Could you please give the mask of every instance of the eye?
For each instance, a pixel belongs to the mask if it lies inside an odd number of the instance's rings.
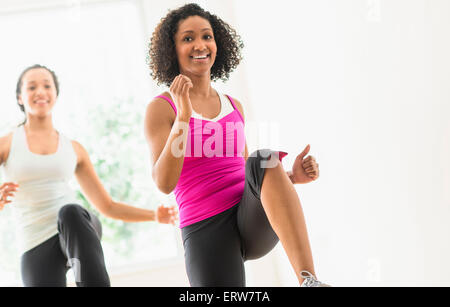
[[[205,34],[204,39],[208,40],[212,40],[213,39],[212,35],[208,35],[210,34],[206,35]]]
[[[52,87],[50,85],[46,85],[45,87],[46,89],[50,89]]]
[[[36,88],[34,86],[30,86],[29,88],[28,86],[28,90],[34,90]]]
[[[188,36],[184,38],[183,41],[188,42],[192,41],[193,40],[192,37]]]

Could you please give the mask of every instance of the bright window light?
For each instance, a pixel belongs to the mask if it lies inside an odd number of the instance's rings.
[[[54,112],[54,126],[72,139],[79,141],[88,151],[102,181],[114,200],[145,208],[156,209],[160,204],[175,205],[173,196],[167,197],[158,192],[151,178],[149,153],[144,136],[144,117],[146,104],[156,95],[157,90],[150,77],[146,62],[147,41],[141,16],[134,2],[113,1],[95,4],[70,5],[2,14],[0,20],[1,53],[0,62],[1,71],[0,76],[0,131],[3,136],[24,119],[16,103],[15,88],[18,76],[26,67],[36,64],[42,64],[55,71],[60,81],[60,94]],[[102,242],[108,268],[143,263],[180,256],[177,228],[153,223],[125,223],[101,217],[104,236]],[[20,257],[15,246],[14,223],[10,207],[0,212],[0,285],[20,284]],[[78,190],[78,184],[74,181],[73,187]],[[84,205],[82,197],[79,203]]]

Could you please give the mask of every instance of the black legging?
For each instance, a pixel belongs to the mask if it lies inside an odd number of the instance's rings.
[[[74,271],[76,284],[77,286],[82,287],[96,286],[101,287],[110,286],[110,280],[105,265],[103,252],[100,241],[101,235],[101,224],[97,217],[79,205],[69,204],[61,208],[58,215],[58,229],[59,233],[36,247],[24,253],[21,260],[21,270],[24,286],[29,287],[66,287],[66,273],[70,267]]]
[[[237,205],[226,211],[202,221],[183,228],[182,233],[185,256],[186,269],[191,286],[198,287],[215,287],[219,286],[234,287],[245,287],[245,276],[244,261],[259,258],[270,252],[279,241],[268,220],[260,200],[262,183],[265,173],[264,163],[270,155],[277,152],[269,150],[259,150],[251,155],[246,162],[245,171],[245,186],[242,199]]]

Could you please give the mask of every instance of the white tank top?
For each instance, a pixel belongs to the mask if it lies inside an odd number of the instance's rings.
[[[27,142],[24,127],[20,126],[14,130],[9,156],[4,166],[5,178],[6,182],[13,182],[19,184],[19,190],[15,195],[10,205],[16,218],[17,232],[19,239],[19,251],[23,253],[37,246],[58,233],[57,222],[59,209],[64,205],[76,202],[75,194],[68,184],[73,177],[77,161],[77,157],[70,140],[59,132],[58,148],[56,153],[49,155],[41,155],[30,152]]]
[[[201,115],[193,111],[192,117],[197,119],[201,119],[216,122],[234,111],[234,109],[231,103],[227,97],[223,94],[218,92],[219,97],[221,106],[221,109],[220,114],[213,119],[209,119],[205,118]]]

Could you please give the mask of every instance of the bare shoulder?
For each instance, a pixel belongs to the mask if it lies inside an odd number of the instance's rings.
[[[172,107],[166,100],[162,98],[157,97],[151,100],[147,106],[145,119],[146,121],[146,125],[149,125],[153,123],[160,125],[162,123],[171,123],[171,124],[175,121],[176,115]],[[171,99],[170,93],[166,92],[160,95]]]
[[[86,150],[78,141],[72,140],[71,139],[72,146],[74,150],[77,157],[77,165],[79,165],[87,156],[88,158],[88,154]]]
[[[13,134],[13,132],[11,132],[8,134],[0,137],[0,165],[7,161],[9,154],[10,151]]]
[[[233,97],[232,96],[233,101],[238,109],[240,113],[241,113],[245,121],[245,114],[243,106],[241,102],[237,99]]]
[[[72,145],[75,151],[77,152],[81,151],[85,151],[84,147],[79,142],[75,140],[71,140]]]
[[[0,136],[0,146],[6,146],[4,145],[8,144],[10,145],[12,140],[13,132],[11,132],[3,136]]]

